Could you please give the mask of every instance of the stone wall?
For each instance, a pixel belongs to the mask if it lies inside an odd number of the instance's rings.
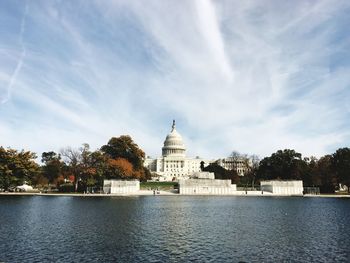
[[[264,191],[279,195],[303,195],[303,182],[300,180],[283,181],[281,180],[271,180],[267,181],[261,181],[261,190]]]
[[[179,194],[190,195],[225,195],[234,194],[236,191],[236,185],[231,185],[231,180],[207,179],[180,179],[179,182]]]
[[[137,180],[104,180],[103,191],[107,194],[124,194],[135,193],[139,191],[140,191],[140,182]]]

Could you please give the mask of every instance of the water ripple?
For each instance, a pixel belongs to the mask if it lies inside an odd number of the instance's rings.
[[[350,228],[348,222],[350,215],[350,200],[313,198],[195,197],[178,196],[174,197],[124,197],[98,198],[44,197],[12,197],[0,196],[0,262],[349,262],[350,256]]]

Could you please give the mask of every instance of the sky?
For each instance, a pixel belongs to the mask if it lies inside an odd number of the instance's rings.
[[[305,0],[295,1],[236,1],[184,0],[146,1],[120,0],[116,1],[2,0],[0,4],[0,146],[34,151],[40,156],[43,151],[58,151],[66,146],[77,147],[88,142],[92,149],[97,149],[108,142],[111,137],[127,134],[151,157],[160,157],[164,139],[171,129],[172,119],[176,120],[177,131],[182,135],[189,156],[199,156],[205,158],[222,158],[234,151],[265,157],[280,149],[294,149],[306,156],[319,156],[332,153],[340,147],[350,147],[350,1],[309,1]]]

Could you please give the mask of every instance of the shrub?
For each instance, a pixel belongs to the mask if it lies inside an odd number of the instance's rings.
[[[59,192],[63,192],[65,193],[70,192],[74,192],[75,189],[73,184],[71,183],[64,183],[66,184],[61,184],[59,187]]]

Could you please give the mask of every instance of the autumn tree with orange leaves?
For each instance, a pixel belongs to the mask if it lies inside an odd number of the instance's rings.
[[[123,135],[119,137],[113,137],[109,140],[107,144],[101,147],[101,151],[110,159],[108,162],[108,167],[106,177],[112,178],[129,179],[134,179],[145,180],[149,179],[151,175],[147,168],[143,166],[145,155],[144,151],[138,147],[138,146],[129,135]]]
[[[110,159],[108,160],[107,171],[107,179],[128,179],[133,177],[133,167],[131,163],[127,160],[124,158],[118,158],[116,159]]]

